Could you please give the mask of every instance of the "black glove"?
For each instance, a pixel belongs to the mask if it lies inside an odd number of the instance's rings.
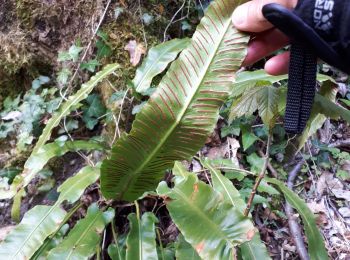
[[[329,64],[341,70],[346,73],[350,74],[350,0],[300,0],[294,10],[290,10],[278,4],[268,4],[263,7],[263,13],[266,19],[291,38],[291,56],[289,72],[289,81],[287,99],[287,104],[285,118],[285,128],[288,133],[299,134],[303,131],[310,116],[312,106],[316,88],[317,58],[320,58]]]

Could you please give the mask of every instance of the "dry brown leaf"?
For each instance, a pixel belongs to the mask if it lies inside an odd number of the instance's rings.
[[[156,7],[158,7],[159,14],[162,15],[164,13],[165,9],[163,5],[161,4],[160,4]]]
[[[344,187],[344,186],[340,181],[339,179],[335,178],[333,174],[329,172],[326,171],[322,173],[322,174],[318,180],[317,183],[317,192],[320,196],[321,195],[328,191],[327,190],[328,188],[333,189],[343,189]]]
[[[240,145],[238,141],[234,138],[227,138],[225,143],[222,143],[221,145],[210,148],[207,155],[206,156],[210,159],[215,159],[228,158],[232,160],[232,163],[238,167],[239,163],[237,157],[237,152],[240,147]]]
[[[350,172],[350,160],[349,160],[345,161],[345,162],[342,166],[341,168],[343,171]]]
[[[341,207],[343,208],[339,208],[339,210],[338,210],[341,215],[345,218],[350,218],[350,208],[346,207]]]
[[[119,0],[120,3],[125,9],[127,6],[125,2],[125,0]]]
[[[332,192],[336,198],[341,199],[345,199],[345,200],[350,202],[350,191],[339,189],[332,189]]]
[[[210,159],[217,159],[224,158],[227,151],[227,149],[226,151],[227,145],[225,144],[220,145],[222,146],[217,147],[213,147],[209,149],[207,156]]]
[[[325,206],[323,198],[319,203],[315,201],[314,201],[307,203],[308,206],[310,210],[314,213],[326,213],[327,211],[327,210]]]
[[[238,140],[237,139],[228,137],[227,140],[227,142],[229,146],[230,154],[230,158],[236,166],[239,166],[239,162],[237,156],[238,149],[240,148],[240,144]]]
[[[141,59],[141,56],[146,53],[146,50],[142,43],[138,43],[134,40],[131,40],[125,47],[124,49],[128,51],[130,56],[130,61],[132,65],[133,66],[134,66],[138,65]]]

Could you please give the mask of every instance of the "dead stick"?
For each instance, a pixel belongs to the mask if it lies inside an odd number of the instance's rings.
[[[266,147],[266,151],[264,160],[264,164],[262,169],[259,175],[256,180],[255,184],[253,188],[248,201],[247,206],[244,212],[244,216],[248,216],[252,205],[252,203],[258,188],[265,175],[267,168],[269,160],[269,156],[271,143],[272,136],[270,133],[268,136],[268,139]]]
[[[350,146],[350,139],[345,139],[347,140],[339,140],[334,143],[331,144],[327,147],[336,148],[342,147],[346,147]]]
[[[309,260],[309,256],[305,245],[300,226],[294,213],[294,211],[291,205],[287,202],[286,201],[285,209],[292,238],[293,238],[297,251],[301,260]],[[302,167],[305,162],[303,159],[302,161],[298,162],[296,166],[293,169],[288,175],[288,179],[287,184],[288,188],[293,189],[295,179],[300,171]]]

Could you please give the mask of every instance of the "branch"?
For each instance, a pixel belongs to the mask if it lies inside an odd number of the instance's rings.
[[[299,223],[297,222],[297,218],[294,213],[294,211],[291,205],[287,202],[286,201],[285,209],[292,238],[293,238],[297,251],[301,260],[309,260],[309,256],[307,251],[306,248]],[[293,190],[294,182],[303,165],[306,161],[302,160],[298,162],[291,172],[288,175],[287,186],[292,190]]]
[[[266,171],[268,166],[269,160],[269,156],[272,138],[272,136],[273,135],[269,134],[267,143],[266,148],[264,164],[262,169],[259,175],[256,180],[255,184],[253,188],[248,201],[247,206],[244,212],[244,216],[248,216],[252,205],[252,203],[258,188],[261,182],[265,176]]]
[[[350,145],[350,139],[345,139],[347,140],[340,140],[333,143],[328,146],[328,147],[335,148],[343,147],[348,146]]]
[[[276,169],[271,165],[270,161],[268,161],[267,166],[267,168],[270,172],[272,176],[272,177],[276,178],[278,177],[278,173]],[[260,149],[258,152],[261,157],[264,157],[265,156],[263,152]]]

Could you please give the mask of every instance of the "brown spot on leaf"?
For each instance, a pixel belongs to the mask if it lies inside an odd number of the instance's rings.
[[[255,233],[255,229],[252,229],[248,231],[247,234],[247,239],[250,240],[254,237]]]
[[[195,246],[195,250],[196,250],[199,255],[202,250],[203,250],[204,246],[204,242],[200,242],[199,244]]]
[[[196,185],[195,183],[193,187],[194,189],[194,193],[197,193],[199,190],[197,182]]]
[[[161,197],[163,200],[165,204],[166,204],[170,203],[173,199],[170,198],[170,197],[163,195]]]

